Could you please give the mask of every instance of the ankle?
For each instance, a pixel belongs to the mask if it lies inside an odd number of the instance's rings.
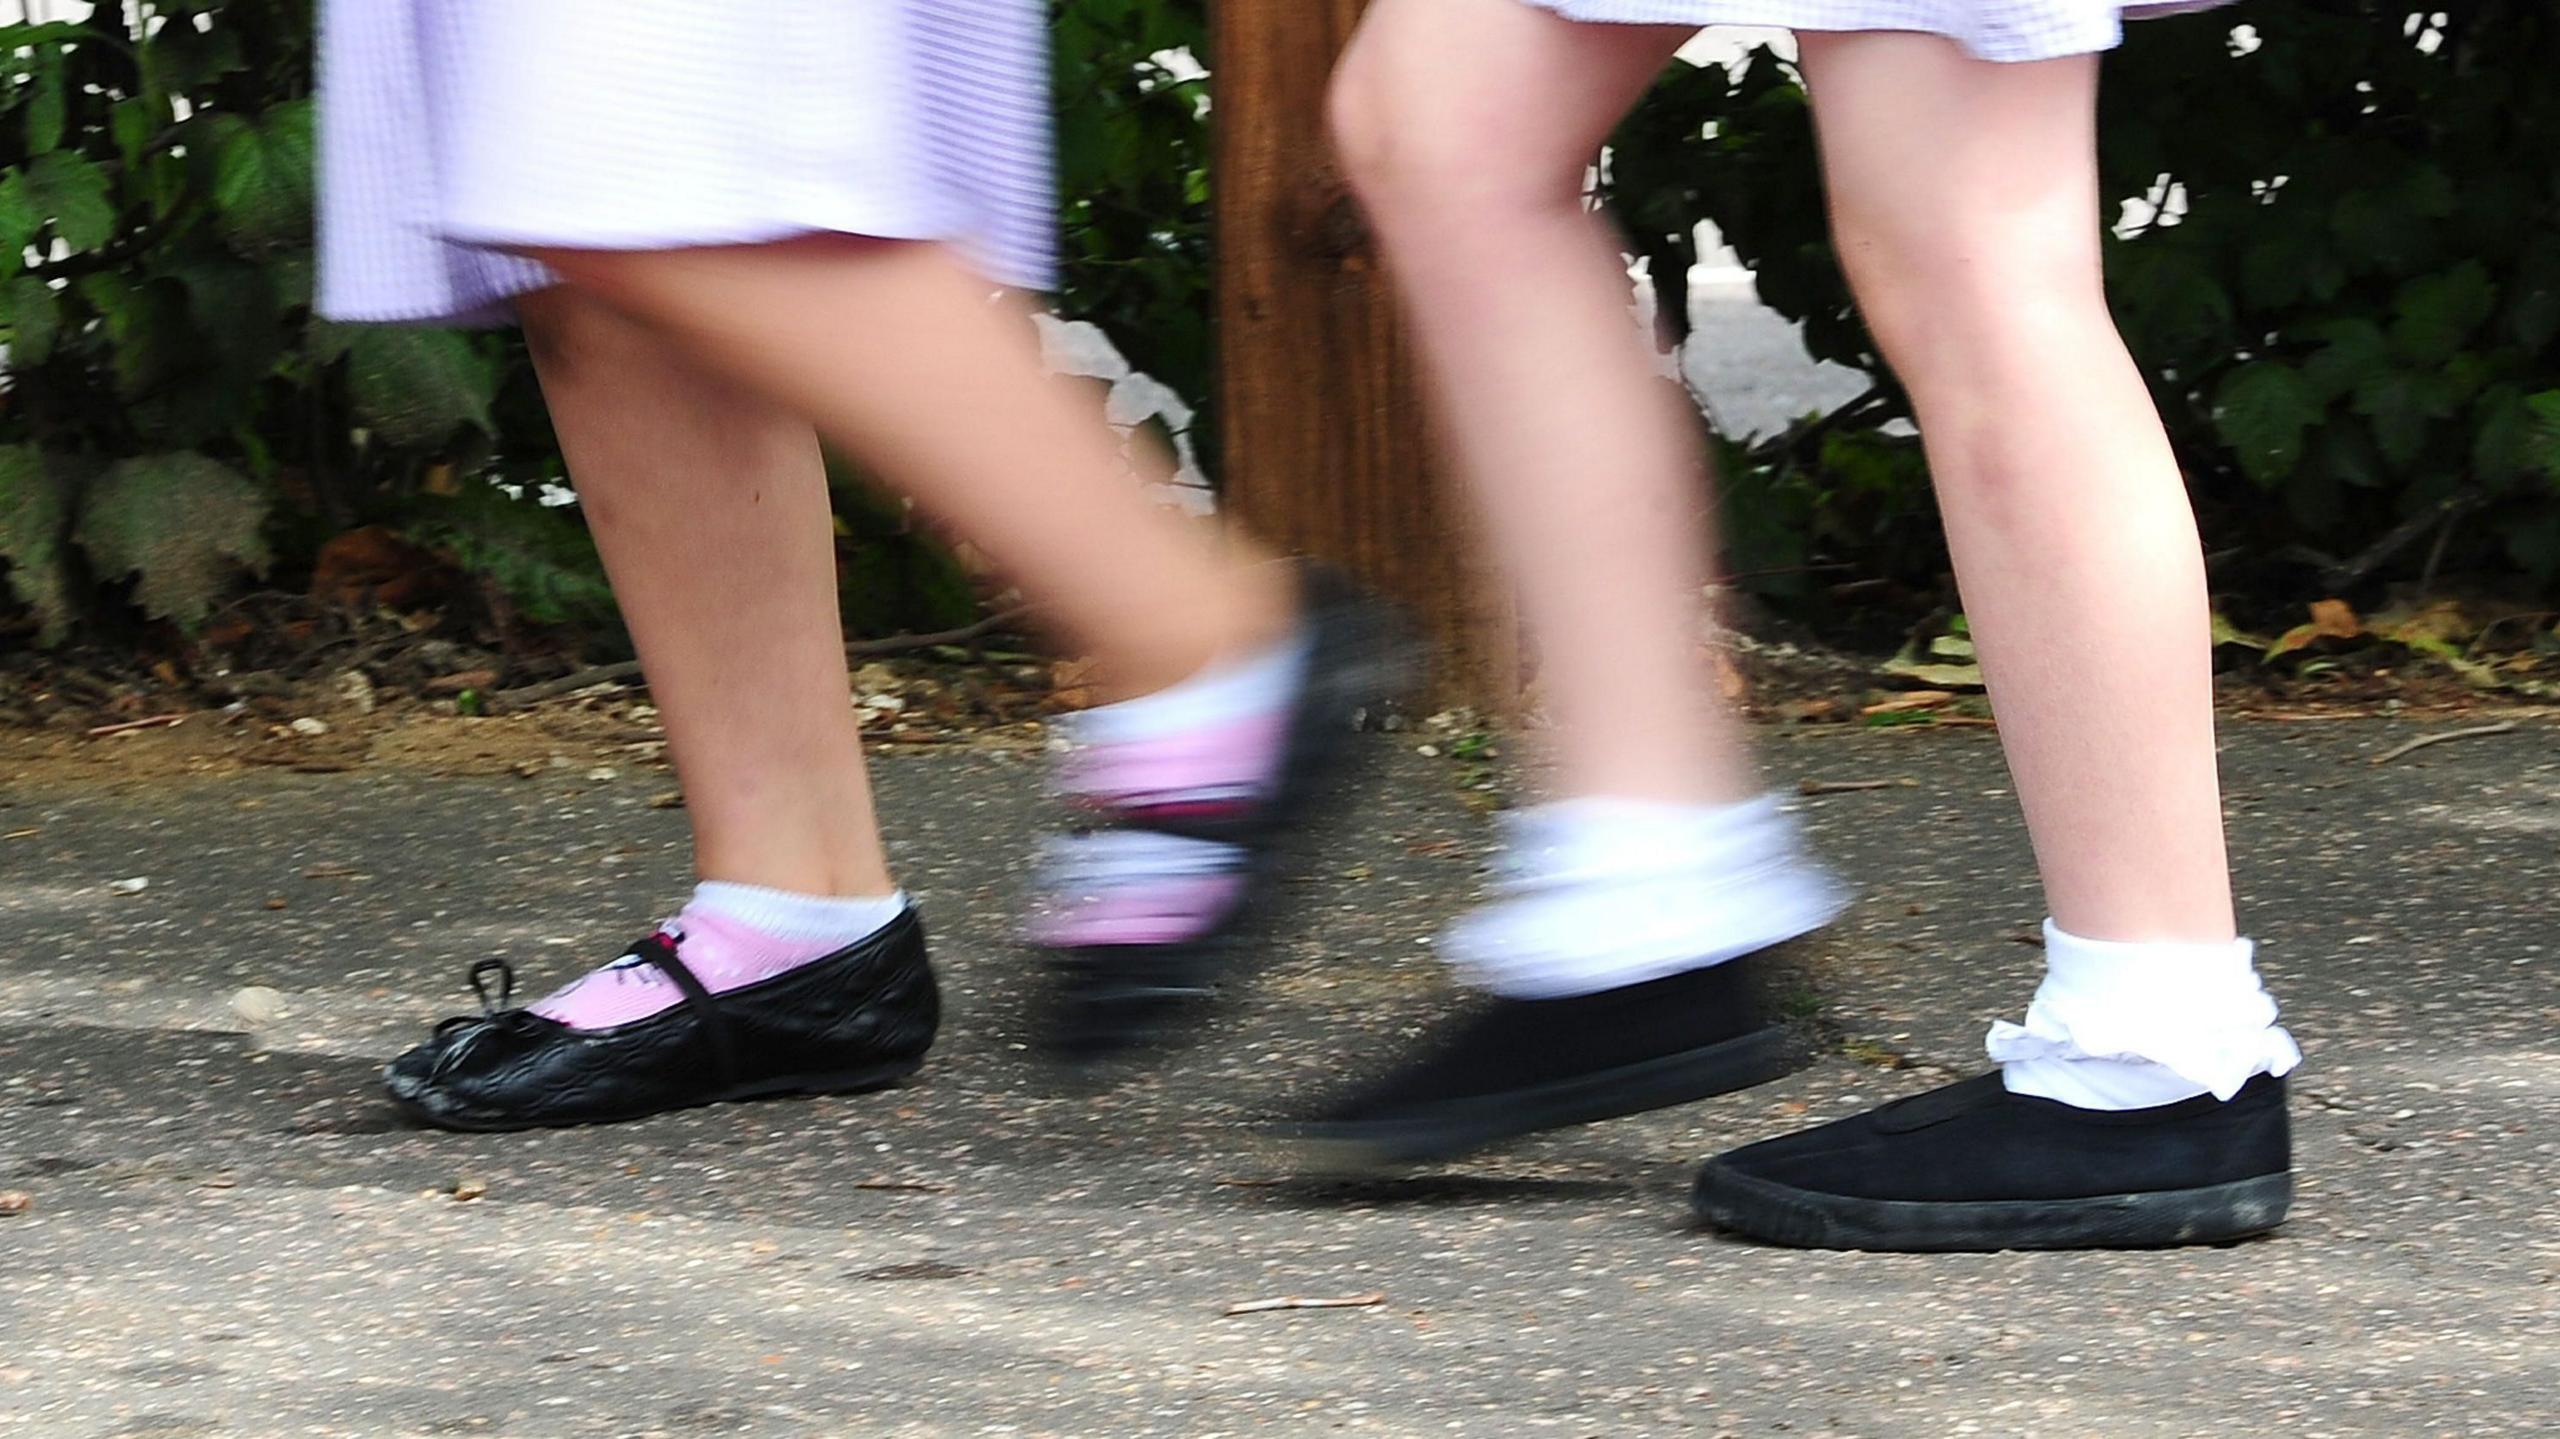
[[[728,883],[809,896],[865,898],[887,896],[898,889],[878,843],[830,843],[818,838],[804,844],[792,844],[787,836],[764,832],[746,843],[697,839],[695,877],[701,882]]]
[[[1221,665],[1253,657],[1287,641],[1298,630],[1304,610],[1294,569],[1282,563],[1234,564],[1223,571],[1216,602],[1194,608],[1168,605],[1149,614],[1149,633],[1133,632],[1096,657],[1102,679],[1101,696],[1105,703],[1137,698],[1169,689]]]

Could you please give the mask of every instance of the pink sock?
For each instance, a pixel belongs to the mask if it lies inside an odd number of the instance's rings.
[[[675,946],[678,959],[713,993],[723,993],[770,979],[866,939],[905,912],[908,902],[902,891],[883,897],[844,898],[808,895],[727,882],[703,882],[681,912],[657,931]],[[534,1012],[575,1029],[605,1029],[646,1018],[685,1002],[682,990],[653,964],[628,953],[611,964],[587,974],[530,1007]]]
[[[1056,780],[1063,797],[1121,823],[1053,840],[1041,887],[1044,897],[1030,928],[1034,943],[1062,948],[1176,943],[1198,938],[1228,922],[1245,894],[1247,852],[1237,845],[1157,831],[1150,826],[1239,818],[1269,799],[1282,777],[1291,711],[1305,682],[1311,642],[1303,633],[1239,661],[1222,664],[1161,692],[1082,712],[1065,725],[1072,746]]]

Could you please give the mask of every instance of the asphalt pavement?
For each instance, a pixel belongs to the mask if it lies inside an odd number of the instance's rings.
[[[2428,727],[2388,722],[2233,723],[2225,753],[2246,915],[2308,1059],[2297,1083],[2298,1211],[2272,1238],[2181,1252],[1900,1257],[1784,1252],[1692,1230],[1683,1187],[1700,1157],[1973,1071],[1985,1021],[2024,1007],[2040,910],[1997,747],[1983,734],[1798,730],[1767,738],[1776,777],[1913,782],[1800,801],[1815,836],[1863,893],[1807,982],[1833,1051],[1807,1073],[1726,1099],[1548,1138],[1403,1183],[1309,1187],[1278,1183],[1250,1128],[1382,1059],[1448,1000],[1430,940],[1475,889],[1490,831],[1410,736],[1375,738],[1363,801],[1314,851],[1260,980],[1167,1065],[1103,1090],[1073,1086],[1024,1051],[1026,961],[1007,941],[1042,808],[1028,761],[965,751],[891,756],[877,766],[901,870],[934,927],[953,1012],[936,1059],[913,1085],[875,1096],[723,1108],[606,1129],[474,1138],[409,1129],[376,1096],[378,1066],[440,1015],[465,1009],[464,967],[506,953],[539,983],[610,956],[683,893],[683,814],[649,807],[663,776],[261,775],[117,795],[19,790],[0,796],[0,1179],[29,1206],[0,1220],[0,1436],[1621,1434],[2522,1436],[2560,1429],[2560,986],[2553,981],[2560,872],[2560,731],[2546,720],[2376,766],[2371,757]],[[1370,1306],[1226,1314],[1248,1300],[1374,1296]]]

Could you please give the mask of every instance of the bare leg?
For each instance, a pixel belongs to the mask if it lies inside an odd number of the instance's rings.
[[[1100,660],[1109,685],[1125,694],[1154,691],[1288,632],[1293,611],[1288,577],[1153,504],[1124,475],[1114,439],[1068,387],[1041,372],[1032,330],[1017,303],[1001,299],[939,246],[820,236],[786,243],[649,252],[538,251],[575,286],[646,322],[708,367],[816,423],[816,428],[981,548],[1043,606],[1042,616],[1069,645]]]
[[[1801,54],[1815,103],[1838,245],[1867,321],[1914,398],[1972,631],[1977,642],[2056,923],[2082,938],[2130,941],[2229,941],[2235,929],[2216,773],[2206,591],[2197,531],[2176,463],[2143,381],[2116,332],[2103,295],[2095,159],[2096,56],[2008,66],[1975,60],[1946,40],[1905,34],[1803,35]]]
[[[1625,261],[1608,223],[1583,203],[1583,176],[1609,132],[1690,32],[1681,28],[1575,24],[1511,0],[1378,0],[1336,75],[1332,118],[1348,171],[1392,258],[1449,434],[1539,653],[1544,695],[1558,723],[1554,757],[1563,794],[1680,802],[1738,801],[1756,788],[1738,732],[1699,656],[1697,625],[1710,556],[1709,491],[1696,419],[1677,388],[1661,382],[1628,308]]]
[[[816,895],[884,895],[892,890],[848,694],[825,478],[816,439],[807,424],[685,362],[664,339],[574,291],[558,288],[525,297],[519,306],[552,416],[589,522],[667,727],[670,752],[685,790],[699,876]]]

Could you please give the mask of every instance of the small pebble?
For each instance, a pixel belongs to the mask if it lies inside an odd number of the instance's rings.
[[[263,1025],[271,1023],[283,1016],[287,1009],[285,997],[280,991],[268,986],[250,986],[237,991],[231,1000],[231,1008],[238,1017],[252,1025]]]

